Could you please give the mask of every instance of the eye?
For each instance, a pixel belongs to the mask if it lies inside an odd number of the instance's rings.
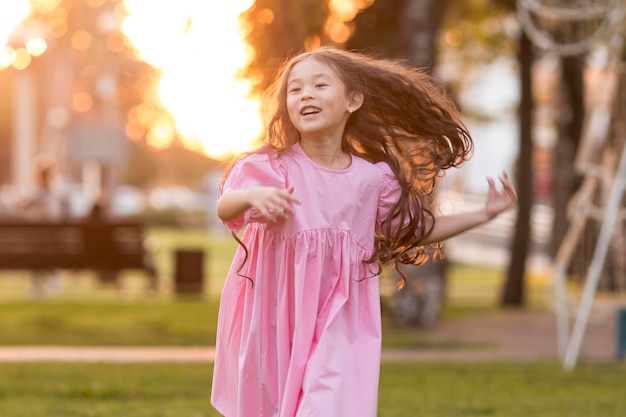
[[[301,89],[300,87],[293,87],[288,90],[288,93],[296,93],[302,90]]]
[[[317,88],[322,88],[326,86],[328,86],[328,84],[323,83],[319,83],[314,86]]]

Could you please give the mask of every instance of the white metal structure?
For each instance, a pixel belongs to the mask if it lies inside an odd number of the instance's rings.
[[[624,64],[620,60],[624,45],[626,0],[517,0],[518,13],[524,29],[534,43],[545,50],[563,56],[587,53],[593,48],[602,47],[607,51],[599,91],[586,113],[580,147],[575,162],[575,168],[584,176],[582,185],[570,203],[570,226],[555,257],[553,275],[556,299],[558,347],[565,368],[570,371],[576,364],[609,246],[620,216],[620,209],[626,189],[626,146],[622,137],[622,148],[618,164],[608,165],[597,157],[606,153],[607,139],[612,116],[611,112],[619,87],[620,70],[623,79]],[[601,223],[599,235],[585,281],[582,295],[570,336],[569,294],[567,288],[567,270],[589,219],[595,219]],[[598,208],[593,206],[593,196],[602,185],[606,186],[610,191]]]
[[[588,52],[594,45],[606,41],[617,28],[622,25],[623,15],[623,0],[517,0],[517,6],[518,16],[526,32],[536,46],[563,55],[578,55]]]

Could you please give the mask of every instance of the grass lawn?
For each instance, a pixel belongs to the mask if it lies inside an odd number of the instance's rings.
[[[0,303],[0,346],[40,345],[91,346],[199,346],[214,345],[217,322],[218,300],[189,299],[153,302],[136,302],[130,303],[118,301],[94,302],[82,301],[8,302]],[[388,314],[383,313],[384,347],[401,347],[408,348],[437,347],[442,343],[429,340],[427,332],[420,329],[405,329],[394,327]],[[480,314],[491,309],[484,308],[448,307],[444,315]],[[460,348],[464,346],[444,346]]]
[[[107,301],[97,302],[81,301],[10,302],[0,303],[0,345],[51,345],[152,346],[160,345],[179,346],[214,345],[217,321],[217,303],[201,299],[151,302],[147,301],[129,303],[121,301]]]
[[[382,364],[378,417],[556,417],[623,417],[626,412],[626,399],[621,388],[626,372],[626,363],[603,365],[582,364],[571,373],[564,372],[558,364],[544,363],[477,363],[465,364],[436,362],[423,363]],[[79,416],[102,417],[118,416],[131,417],[209,417],[218,416],[209,403],[212,369],[210,365],[178,364],[0,364],[0,415],[4,417],[60,417]]]
[[[383,366],[379,404],[379,417],[477,417],[482,416],[505,417],[618,417],[626,415],[626,397],[623,392],[621,380],[626,376],[626,363],[599,365],[582,364],[571,373],[566,373],[557,363],[467,363],[463,364],[445,363],[387,364]]]

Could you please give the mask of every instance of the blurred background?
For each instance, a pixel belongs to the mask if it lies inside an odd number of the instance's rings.
[[[527,307],[555,306],[553,264],[567,234],[568,247],[560,259],[567,271],[567,290],[580,294],[599,236],[601,217],[583,216],[583,232],[571,233],[571,221],[591,164],[605,167],[601,179],[582,201],[605,207],[624,139],[623,1],[398,0],[231,0],[227,2],[144,0],[2,0],[0,8],[0,229],[25,218],[39,222],[51,215],[55,221],[78,223],[96,214],[110,222],[135,222],[143,226],[142,238],[157,280],[157,297],[168,299],[180,291],[216,300],[236,245],[213,214],[218,186],[225,164],[236,154],[253,148],[262,132],[260,98],[279,65],[289,54],[321,44],[364,50],[381,57],[406,60],[439,76],[458,105],[475,140],[474,157],[461,168],[447,172],[439,192],[441,212],[461,211],[480,205],[488,188],[484,177],[512,173],[520,194],[519,208],[498,218],[495,222],[445,243],[445,260],[410,271],[409,285],[398,293],[393,275],[382,282],[384,303],[398,326],[434,326],[446,304]],[[144,274],[121,272],[124,283],[102,296],[108,282],[104,274],[95,279],[92,271],[59,271],[60,281],[35,297],[144,299]],[[599,286],[607,295],[624,293],[624,222],[623,215],[613,226]],[[32,295],[31,271],[6,268],[0,274],[1,300],[19,300]],[[43,214],[29,211],[43,186],[57,201]],[[186,279],[197,283],[191,291],[176,290]],[[574,163],[581,147],[587,149],[581,164]]]

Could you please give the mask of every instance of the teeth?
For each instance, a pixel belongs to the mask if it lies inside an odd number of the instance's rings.
[[[305,115],[319,113],[321,110],[317,108],[307,107],[308,108],[304,108],[301,112],[302,115]]]

